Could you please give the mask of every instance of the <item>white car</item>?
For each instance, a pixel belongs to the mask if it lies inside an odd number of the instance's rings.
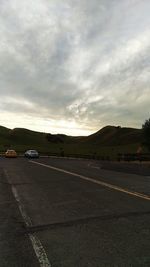
[[[39,153],[35,150],[27,150],[24,155],[25,157],[30,158],[39,158]]]

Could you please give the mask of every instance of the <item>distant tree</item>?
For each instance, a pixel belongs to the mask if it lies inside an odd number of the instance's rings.
[[[146,120],[144,124],[143,123],[142,128],[144,140],[143,144],[150,150],[150,119],[149,119],[147,120]]]
[[[46,138],[48,142],[52,142],[52,140],[53,136],[50,134],[46,134]]]
[[[46,138],[48,142],[57,143],[63,143],[63,139],[62,139],[61,135],[58,135],[46,134]]]

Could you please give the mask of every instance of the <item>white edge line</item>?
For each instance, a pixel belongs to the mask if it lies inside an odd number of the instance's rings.
[[[28,235],[35,253],[40,265],[40,267],[51,267],[51,263],[50,263],[45,250],[41,242],[38,237],[34,234],[32,234],[28,233]],[[21,203],[18,193],[15,186],[11,186],[12,192],[15,199],[18,204],[18,207],[24,221],[26,225],[26,226],[30,227],[33,226],[32,222],[30,218],[26,213],[24,207]],[[6,170],[5,171],[5,175],[9,183],[9,176]]]
[[[150,196],[142,194],[138,192],[134,192],[130,191],[127,189],[123,188],[107,183],[106,183],[102,181],[96,180],[92,178],[88,177],[75,173],[59,168],[51,166],[52,165],[47,165],[36,161],[30,160],[29,162],[45,167],[61,172],[74,176],[78,177],[82,179],[93,183],[98,184],[105,187],[121,192],[137,197],[150,201]]]

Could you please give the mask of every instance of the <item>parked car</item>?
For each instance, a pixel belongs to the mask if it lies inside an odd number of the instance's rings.
[[[27,150],[24,155],[25,157],[30,158],[39,158],[39,153],[35,150]]]
[[[15,150],[9,149],[5,152],[5,157],[8,158],[16,158],[17,156],[17,154]]]

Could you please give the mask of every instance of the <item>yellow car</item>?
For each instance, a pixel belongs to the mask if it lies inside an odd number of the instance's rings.
[[[5,157],[8,158],[16,158],[17,156],[17,154],[15,150],[7,150],[5,154]]]

